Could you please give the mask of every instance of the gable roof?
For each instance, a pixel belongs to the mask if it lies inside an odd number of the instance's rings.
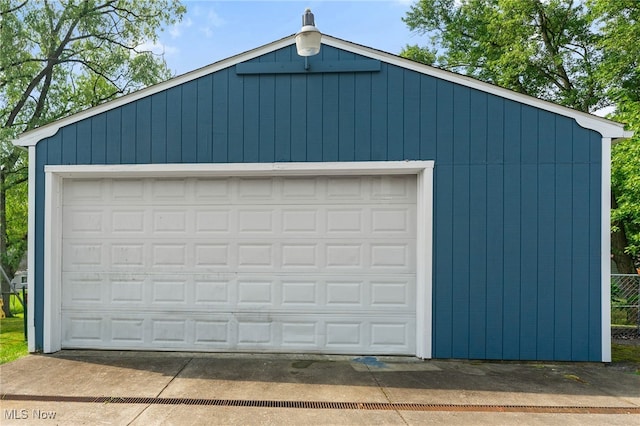
[[[423,64],[392,54],[323,34],[322,44],[363,56],[474,89],[574,119],[580,126],[598,132],[605,138],[630,138],[634,132],[624,131],[624,125],[610,120],[519,93],[466,76]],[[295,34],[181,75],[166,81],[132,93],[26,132],[12,142],[16,145],[26,147],[36,145],[40,140],[55,135],[59,129],[66,126],[140,99],[185,83],[215,72],[295,44]]]

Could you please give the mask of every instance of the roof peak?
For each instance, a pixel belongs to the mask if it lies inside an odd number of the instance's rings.
[[[634,134],[624,130],[624,125],[610,120],[516,92],[478,80],[474,78],[416,62],[391,53],[358,44],[325,34],[323,34],[322,44],[374,59],[423,74],[488,93],[507,99],[574,119],[580,126],[598,132],[605,138],[627,138]],[[36,145],[40,140],[53,136],[61,128],[151,95],[186,83],[201,77],[295,44],[295,33],[270,43],[216,62],[206,66],[175,77],[171,79],[123,96],[89,109],[77,113],[21,134],[13,143],[24,147]]]

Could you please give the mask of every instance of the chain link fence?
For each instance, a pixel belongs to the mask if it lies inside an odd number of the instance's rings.
[[[640,275],[611,274],[611,315],[612,337],[620,339],[631,339],[640,338]]]

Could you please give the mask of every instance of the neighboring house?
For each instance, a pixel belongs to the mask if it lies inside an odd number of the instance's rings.
[[[64,348],[331,353],[341,354],[406,354],[426,358],[610,361],[609,286],[609,156],[612,139],[627,137],[623,125],[325,35],[320,54],[309,58],[309,70],[296,52],[293,35],[23,134],[15,143],[30,149],[29,350],[51,352]]]

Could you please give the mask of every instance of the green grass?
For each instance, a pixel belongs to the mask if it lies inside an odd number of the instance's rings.
[[[637,308],[620,307],[612,306],[611,311],[611,324],[617,326],[626,326],[635,327],[637,326],[638,314]]]
[[[612,363],[623,363],[635,365],[635,374],[640,375],[640,345],[626,345],[612,343]]]
[[[24,321],[21,314],[12,318],[6,318],[0,319],[0,364],[6,363],[27,355],[27,344],[24,337]]]
[[[13,315],[20,314],[24,313],[24,309],[22,305],[16,295],[12,294],[11,296],[10,294],[10,305],[11,311]],[[22,295],[19,296],[22,298]]]
[[[640,368],[640,346],[636,345],[627,345],[617,344],[613,343],[612,346],[612,362],[627,362],[638,363]]]
[[[0,365],[19,358],[27,354],[27,344],[24,337],[24,321],[23,316],[24,310],[22,305],[15,295],[10,295],[10,303],[11,311],[14,316],[13,318],[4,318],[0,320]]]

